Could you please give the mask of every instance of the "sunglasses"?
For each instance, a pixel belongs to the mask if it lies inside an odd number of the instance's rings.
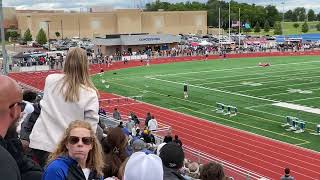
[[[93,138],[91,137],[81,137],[83,138],[75,136],[71,136],[68,138],[68,142],[72,145],[73,145],[77,144],[80,140],[81,138],[82,143],[86,145],[91,145],[93,141]]]
[[[18,102],[11,104],[9,107],[9,109],[13,108],[17,103],[18,107],[19,105],[21,109],[21,112],[23,112],[25,108],[26,104],[25,102]]]

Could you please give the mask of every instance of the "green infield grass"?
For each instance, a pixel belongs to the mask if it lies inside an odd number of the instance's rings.
[[[138,67],[106,72],[102,75],[97,75],[93,76],[93,80],[98,89],[106,92],[118,94],[124,96],[143,96],[142,101],[183,113],[198,117],[221,124],[289,143],[317,151],[320,151],[320,136],[309,134],[315,132],[317,124],[320,124],[320,57],[316,56],[302,56],[298,57],[272,57],[250,58],[204,61],[196,61],[154,65],[147,67]],[[291,116],[296,117],[300,120],[305,122],[305,132],[301,133],[295,133],[291,131],[287,131],[281,126],[286,120],[286,116]],[[233,106],[238,107],[238,114],[232,117],[215,112],[217,102]],[[189,97],[184,100],[183,93],[183,84],[188,83],[188,91]],[[299,110],[294,108],[275,106],[276,103],[289,103],[292,107],[299,106]],[[272,65],[268,67],[262,67],[258,66],[259,62],[263,63],[267,62]],[[311,109],[313,112],[306,112]]]

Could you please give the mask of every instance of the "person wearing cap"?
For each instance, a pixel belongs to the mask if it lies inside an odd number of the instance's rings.
[[[143,152],[147,154],[154,154],[153,152],[145,148],[146,146],[144,141],[140,139],[136,139],[138,140],[134,140],[132,144],[132,148],[134,152]]]
[[[279,179],[282,180],[294,180],[294,177],[290,175],[290,170],[287,166],[287,168],[285,168],[284,173],[285,171],[285,175],[284,175]]]
[[[133,154],[132,154],[129,159],[125,167],[124,176],[123,180],[164,180],[164,171],[162,165],[161,159],[157,156],[153,154],[148,154],[148,155],[142,152],[137,152]]]
[[[164,172],[164,179],[167,180],[184,180],[183,176],[179,173],[179,169],[183,167],[184,157],[184,153],[182,147],[175,143],[167,143],[162,147],[160,151],[160,155],[159,155],[162,160]]]

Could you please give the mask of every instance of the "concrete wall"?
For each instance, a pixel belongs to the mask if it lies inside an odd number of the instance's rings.
[[[91,38],[95,36],[102,36],[106,34],[131,33],[149,33],[154,34],[158,33],[173,34],[177,34],[181,33],[186,34],[190,33],[197,34],[207,34],[207,11],[188,11],[166,12],[146,12],[136,9],[130,10],[117,10],[109,12],[93,13],[66,13],[62,12],[50,13],[38,13],[40,12],[33,13],[17,12],[16,16],[18,23],[18,27],[22,34],[29,28],[30,29],[34,39],[40,28],[43,28],[47,33],[47,23],[44,21],[50,21],[49,24],[50,38],[56,38],[55,32],[63,33],[64,38],[68,37],[69,38],[77,36]]]

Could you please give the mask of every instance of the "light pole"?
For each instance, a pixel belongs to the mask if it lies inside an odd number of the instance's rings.
[[[2,52],[3,61],[2,64],[3,68],[3,72],[6,76],[8,74],[8,70],[7,67],[8,61],[6,53],[5,44],[5,37],[4,30],[3,15],[3,11],[2,0],[0,0],[0,18],[1,32],[1,36]]]
[[[50,35],[49,34],[50,32],[49,28],[50,30],[49,25],[50,22],[52,22],[48,20],[44,22],[48,23],[47,24],[47,32],[48,36],[47,34],[48,38],[48,49],[50,52]]]
[[[62,18],[60,24],[61,22],[61,36],[63,40],[63,23]]]
[[[231,19],[231,6],[230,8],[231,4],[231,0],[229,2],[229,44],[231,41],[231,30],[230,25],[231,27],[230,23]]]
[[[283,10],[282,19],[282,35],[284,35],[284,13],[285,15],[284,7],[284,3],[285,5],[284,1],[285,0],[283,0],[282,4],[281,2]]]

